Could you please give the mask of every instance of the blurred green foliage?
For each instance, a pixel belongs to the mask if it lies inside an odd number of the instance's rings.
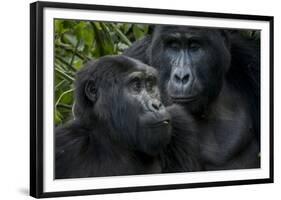
[[[55,59],[54,63],[55,73],[55,123],[56,125],[66,122],[72,115],[72,107],[74,99],[73,98],[74,89],[73,85],[76,73],[85,63],[91,59],[96,59],[105,55],[109,55],[120,54],[134,42],[151,32],[151,26],[142,24],[118,23],[107,23],[90,21],[64,20],[57,19],[54,21],[55,31]],[[259,39],[259,31],[246,31],[239,31],[244,37],[248,38]]]
[[[124,50],[130,46],[134,41],[143,37],[149,32],[149,25],[140,24],[118,23],[106,23],[90,21],[64,20],[57,19],[54,21],[55,31],[55,62],[54,60],[55,74],[55,125],[66,122],[72,114],[73,96],[73,84],[76,72],[90,59],[96,59],[102,56],[107,55],[121,54]]]

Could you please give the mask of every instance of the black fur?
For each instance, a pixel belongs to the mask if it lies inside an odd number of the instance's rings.
[[[141,40],[136,42],[128,49],[123,54],[137,59],[156,68],[159,72],[160,76],[160,85],[162,100],[166,106],[175,103],[181,104],[185,109],[193,115],[197,129],[201,151],[200,158],[204,166],[204,170],[222,169],[251,168],[256,168],[260,166],[259,152],[260,134],[260,49],[259,40],[244,39],[238,31],[231,31],[219,29],[189,27],[183,26],[162,26],[158,25],[155,29],[152,35],[147,36]]]
[[[194,122],[194,118],[186,113],[182,107],[177,105],[167,106],[167,109],[171,116],[172,136],[171,141],[161,154],[162,166],[162,171],[166,173],[173,172],[186,172],[197,171],[202,170],[201,162],[199,156],[199,145],[197,136],[199,136],[197,132],[198,128]]]

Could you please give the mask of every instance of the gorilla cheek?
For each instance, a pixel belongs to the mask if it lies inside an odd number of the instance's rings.
[[[180,93],[180,92],[179,88],[177,88],[173,87],[173,85],[170,80],[170,78],[167,84],[167,90],[170,97],[173,96],[177,96],[175,95]]]
[[[170,141],[171,139],[171,127],[169,124],[168,126],[142,127],[139,132],[137,136],[138,145],[141,151],[150,155],[156,155],[163,150]]]
[[[197,71],[197,80],[195,85],[194,83],[194,90],[200,91],[200,101],[198,101],[198,107],[202,106],[202,108],[209,104],[212,100],[213,101],[218,94],[221,89],[222,83],[223,72],[216,66],[215,65],[213,66],[209,64],[210,65],[205,65],[205,68],[198,68]]]
[[[155,155],[162,151],[165,146],[170,142],[171,136],[171,130],[170,117],[169,113],[165,110],[162,111],[158,113],[149,112],[142,115],[141,115],[139,119],[139,127],[137,133],[136,141],[138,141],[137,145],[140,151],[144,152],[150,155]]]
[[[110,105],[109,102],[105,101],[106,98],[103,98],[103,97],[101,94],[99,98],[96,102],[93,109],[93,113],[96,113],[97,117],[101,120],[105,120],[110,118],[110,112],[108,112],[108,106]]]

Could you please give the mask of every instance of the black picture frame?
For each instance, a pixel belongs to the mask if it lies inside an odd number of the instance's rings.
[[[89,195],[96,194],[131,192],[161,190],[179,189],[205,187],[252,184],[267,183],[273,183],[273,16],[246,15],[205,12],[200,12],[177,10],[142,8],[130,7],[110,6],[68,3],[46,2],[36,2],[31,4],[30,5],[30,195],[36,198],[40,198],[64,196]],[[217,18],[262,21],[269,22],[270,30],[269,37],[270,73],[269,82],[270,86],[270,120],[269,141],[270,145],[269,154],[269,169],[269,178],[245,180],[222,181],[214,182],[175,184],[132,187],[109,188],[103,189],[78,190],[72,191],[50,192],[45,192],[43,189],[44,180],[43,171],[43,125],[44,127],[43,118],[44,92],[43,91],[43,75],[44,71],[43,66],[43,42],[44,16],[43,11],[45,8],[72,9],[98,11],[110,11],[125,12],[157,14],[180,16],[209,17]]]

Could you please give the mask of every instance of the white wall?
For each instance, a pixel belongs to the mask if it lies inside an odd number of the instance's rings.
[[[28,197],[29,177],[29,6],[30,0],[5,0],[1,1],[0,10],[1,19],[0,26],[0,120],[0,136],[0,182],[0,198],[5,200],[14,199],[18,200],[25,199],[32,199]],[[148,192],[77,197],[68,198],[91,199],[157,199],[214,199],[218,200],[223,199],[233,200],[250,198],[255,200],[262,199],[279,199],[281,187],[280,152],[280,136],[281,124],[279,121],[281,118],[280,105],[281,99],[279,85],[281,85],[281,70],[280,68],[281,60],[278,52],[281,52],[281,43],[280,39],[281,31],[281,16],[280,7],[277,0],[258,1],[234,0],[229,1],[225,0],[197,0],[193,1],[183,0],[172,0],[168,1],[160,0],[81,0],[80,3],[91,3],[109,5],[161,8],[203,11],[235,13],[245,14],[268,15],[273,15],[275,18],[275,84],[275,183],[271,184],[242,186],[234,186],[211,188]],[[68,0],[74,2],[74,0]]]

